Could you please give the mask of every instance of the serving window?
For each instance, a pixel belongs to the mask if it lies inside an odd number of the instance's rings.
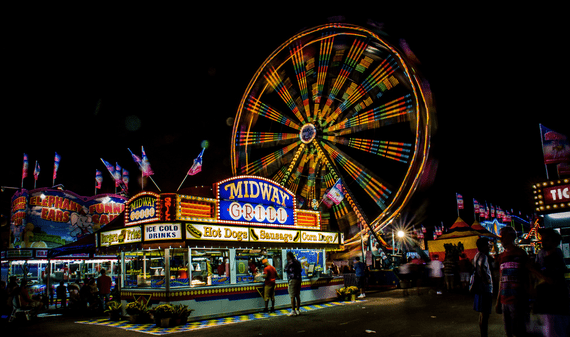
[[[192,277],[191,286],[210,286],[230,284],[229,250],[227,249],[210,250],[204,249],[191,249],[191,263]]]

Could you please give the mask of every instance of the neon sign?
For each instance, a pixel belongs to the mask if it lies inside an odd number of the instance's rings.
[[[282,226],[295,226],[295,196],[291,191],[270,180],[254,176],[240,176],[228,179],[216,184],[217,199],[219,200],[218,215],[218,220],[232,223],[252,225],[253,224],[258,224]]]
[[[150,192],[143,192],[134,196],[128,201],[125,216],[125,222],[127,225],[131,225],[143,223],[160,220],[160,209],[159,205],[160,195]]]

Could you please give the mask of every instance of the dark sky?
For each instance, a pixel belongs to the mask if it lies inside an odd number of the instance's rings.
[[[15,13],[4,46],[3,82],[9,88],[3,91],[0,183],[4,186],[20,186],[23,152],[29,155],[31,176],[36,159],[42,167],[38,187],[50,186],[54,151],[62,157],[56,182],[82,195],[93,195],[95,168],[104,172],[103,192],[113,192],[111,180],[99,158],[122,165],[131,171],[131,189],[136,192],[139,188],[135,180],[139,173],[126,148],[138,154],[143,144],[155,174],[153,178],[163,191],[175,191],[200,150],[201,141],[208,139],[210,146],[205,152],[203,172],[187,179],[184,186],[207,185],[231,175],[229,160],[231,129],[227,121],[236,114],[240,100],[251,77],[267,56],[277,47],[301,30],[327,22],[332,17],[351,23],[366,25],[369,19],[382,24],[392,43],[404,38],[421,63],[419,69],[430,83],[436,106],[436,122],[431,151],[437,171],[432,185],[422,189],[412,203],[414,207],[425,204],[428,211],[420,214],[426,224],[450,224],[456,219],[455,192],[462,193],[467,205],[461,216],[471,224],[471,197],[528,214],[532,212],[532,184],[546,179],[539,136],[539,123],[570,136],[566,98],[568,89],[565,45],[567,28],[564,24],[562,7],[456,7],[403,5],[396,8],[380,3],[350,11],[330,9],[285,9],[270,11],[257,8],[225,8],[222,14],[215,5],[204,10],[144,8],[93,14],[88,9],[71,16]],[[1,198],[4,212],[12,192],[3,192]],[[25,188],[33,188],[33,177],[27,177]]]

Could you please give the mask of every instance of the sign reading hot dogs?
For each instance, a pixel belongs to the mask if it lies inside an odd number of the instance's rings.
[[[186,238],[189,240],[205,240],[228,241],[249,241],[248,228],[229,226],[224,226],[200,224],[194,224],[186,223]]]

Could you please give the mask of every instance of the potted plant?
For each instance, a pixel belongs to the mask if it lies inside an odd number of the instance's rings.
[[[122,312],[122,305],[120,302],[116,301],[109,301],[104,312],[109,314],[110,320],[115,321],[116,321],[120,320]]]
[[[168,327],[170,324],[170,320],[174,315],[174,307],[170,304],[161,304],[149,310],[152,315],[153,315],[156,325],[160,327]]]
[[[352,301],[356,301],[356,296],[357,296],[359,292],[359,288],[355,286],[351,286],[347,288],[347,294],[349,294],[351,302]]]
[[[187,305],[179,304],[173,306],[173,308],[174,312],[173,317],[175,320],[175,325],[183,325],[187,323],[187,320],[189,316],[194,309],[189,309]]]
[[[347,289],[346,287],[342,287],[342,288],[336,290],[339,300],[345,300],[345,299],[347,295]]]
[[[131,302],[126,305],[125,309],[130,318],[131,323],[140,323],[144,322],[150,318],[149,310],[146,304],[141,302],[135,301],[136,302]]]

